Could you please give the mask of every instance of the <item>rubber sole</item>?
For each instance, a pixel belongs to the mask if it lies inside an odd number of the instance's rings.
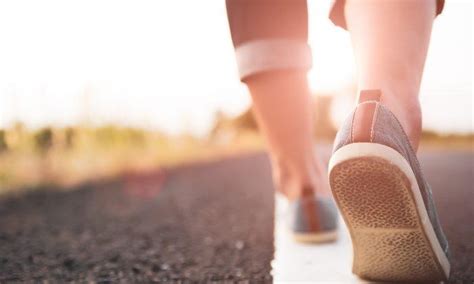
[[[370,143],[354,143],[342,147],[333,154],[329,164],[329,175],[330,185],[335,199],[350,233],[353,246],[353,273],[364,279],[383,281],[434,281],[445,280],[449,277],[450,264],[437,238],[430,221],[414,174],[408,162],[396,151],[389,147],[380,144]]]
[[[306,233],[292,233],[295,240],[296,241],[302,243],[323,243],[332,242],[337,240],[337,230],[333,230],[335,231],[331,231],[322,233],[312,233],[314,234]]]

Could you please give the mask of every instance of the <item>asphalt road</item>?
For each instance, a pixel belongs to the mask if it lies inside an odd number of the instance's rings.
[[[51,187],[14,197],[3,197],[0,201],[0,282],[44,281],[59,282],[71,281],[118,282],[215,282],[245,280],[252,282],[272,282],[270,263],[274,255],[273,236],[273,195],[268,160],[264,154],[253,154],[209,163],[197,164],[161,171],[128,175],[113,180],[82,185],[75,190],[59,191]],[[426,151],[421,153],[421,163],[432,186],[440,217],[452,249],[452,273],[450,281],[474,281],[474,193],[472,183],[474,179],[474,152]]]

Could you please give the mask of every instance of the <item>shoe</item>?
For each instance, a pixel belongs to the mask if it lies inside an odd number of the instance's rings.
[[[383,281],[434,281],[448,279],[450,270],[448,243],[443,232],[438,219],[430,188],[423,175],[415,153],[402,127],[394,114],[380,103],[381,92],[377,90],[361,91],[359,105],[348,118],[336,136],[333,153],[329,163],[329,177],[331,189],[339,209],[350,232],[353,246],[353,273],[365,279]]]
[[[320,197],[312,194],[310,195],[301,197],[289,203],[288,214],[287,219],[288,225],[295,240],[299,242],[310,243],[318,243],[331,242],[337,239],[338,216],[337,209],[333,200],[331,197]]]

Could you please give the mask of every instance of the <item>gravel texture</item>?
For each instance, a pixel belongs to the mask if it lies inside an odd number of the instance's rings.
[[[273,257],[273,197],[268,159],[262,153],[207,163],[185,166],[163,171],[124,175],[114,180],[85,184],[71,191],[48,188],[37,189],[29,193],[0,198],[0,282],[84,282],[176,282],[181,283],[210,282],[221,283],[226,282],[259,283],[272,281],[270,263]],[[423,152],[421,162],[432,185],[440,216],[452,248],[452,282],[474,280],[474,229],[473,152]]]

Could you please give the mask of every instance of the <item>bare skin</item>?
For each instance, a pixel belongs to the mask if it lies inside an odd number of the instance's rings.
[[[360,0],[347,0],[345,13],[358,68],[358,81],[359,89],[382,89],[382,101],[398,118],[407,134],[414,149],[418,148],[421,131],[421,111],[418,95],[433,22],[435,15],[435,1],[429,0],[400,1]],[[247,84],[253,99],[253,106],[259,126],[268,144],[276,188],[291,200],[304,195],[315,193],[319,195],[329,195],[326,170],[320,159],[315,152],[313,134],[312,106],[305,72],[293,71],[281,71],[258,75],[248,80]]]
[[[303,195],[313,194],[313,190],[322,195],[329,195],[329,189],[326,179],[327,173],[322,163],[316,156],[313,137],[313,109],[305,71],[283,71],[259,75],[249,79],[247,83],[253,99],[253,110],[256,115],[259,126],[267,142],[272,163],[274,180],[277,190],[284,194],[291,200]]]
[[[422,124],[422,118],[420,105],[418,97],[422,75],[429,44],[433,21],[435,16],[436,0],[404,0],[396,1],[390,0],[386,1],[368,0],[347,0],[345,8],[345,13],[348,29],[350,33],[358,70],[358,85],[360,90],[369,89],[381,89],[383,94],[381,103],[388,107],[400,121],[414,149],[418,148]]]

